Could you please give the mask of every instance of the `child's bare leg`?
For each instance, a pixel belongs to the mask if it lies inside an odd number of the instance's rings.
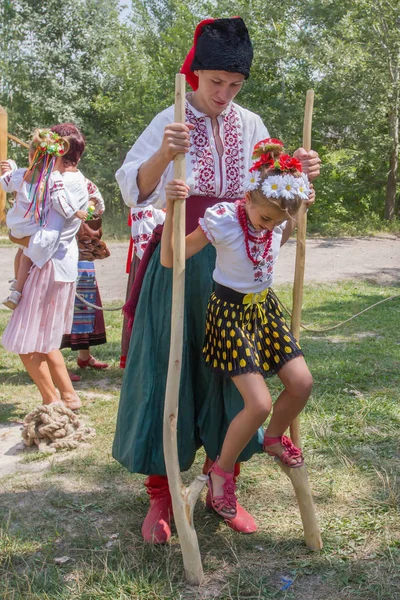
[[[271,437],[279,437],[283,435],[292,422],[299,414],[306,404],[311,393],[313,382],[311,374],[303,357],[299,356],[285,364],[279,371],[278,375],[285,387],[274,404],[272,416],[266,431],[266,436]],[[281,444],[276,444],[268,446],[268,450],[275,452],[280,456],[284,453],[285,449]],[[301,462],[302,458],[291,458],[293,464]]]
[[[20,260],[20,263],[17,275],[17,280],[14,289],[21,294],[25,283],[28,276],[29,271],[32,265],[32,260],[22,253]]]
[[[14,259],[14,276],[16,280],[17,278],[20,265],[20,261],[23,254],[23,251],[20,247],[17,251],[17,252]]]
[[[229,426],[223,445],[218,462],[219,466],[226,472],[233,472],[235,464],[240,453],[250,440],[259,427],[265,422],[271,410],[272,402],[269,391],[261,374],[255,373],[250,373],[231,378],[242,395],[244,402],[244,409],[238,413]],[[223,489],[224,479],[212,472],[211,476],[213,483],[214,495],[223,495]]]

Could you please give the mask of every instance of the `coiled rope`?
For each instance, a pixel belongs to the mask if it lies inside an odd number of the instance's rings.
[[[83,426],[77,415],[60,402],[48,405],[43,405],[38,407],[32,411],[24,418],[22,436],[26,445],[29,446],[37,445],[40,451],[51,452],[55,452],[58,450],[69,450],[77,448],[79,444],[85,442],[97,434],[93,428]]]

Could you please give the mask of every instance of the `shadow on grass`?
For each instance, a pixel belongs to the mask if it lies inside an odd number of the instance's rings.
[[[268,529],[250,536],[241,536],[226,528],[217,517],[204,512],[200,502],[195,512],[195,520],[206,578],[205,584],[198,590],[185,586],[182,561],[177,536],[173,536],[170,544],[161,547],[144,544],[140,536],[140,526],[148,507],[143,493],[137,496],[118,488],[89,493],[66,491],[50,483],[35,491],[0,494],[2,510],[0,588],[3,592],[2,598],[49,598],[59,600],[75,597],[85,600],[120,598],[148,600],[190,598],[247,599],[285,597],[300,600],[312,598],[382,600],[396,597],[399,581],[395,560],[399,555],[398,548],[381,547],[373,556],[357,557],[362,545],[356,541],[353,547],[349,546],[345,530],[340,537],[330,530],[324,533],[325,549],[320,553],[311,553],[305,547],[302,538],[275,532],[273,519]],[[279,594],[285,579],[290,582],[290,596]],[[65,561],[57,564],[63,556]]]

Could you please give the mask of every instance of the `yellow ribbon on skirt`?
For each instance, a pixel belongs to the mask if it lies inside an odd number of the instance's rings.
[[[252,306],[256,306],[258,315],[261,319],[261,323],[264,324],[268,322],[267,315],[265,309],[263,305],[264,304],[270,290],[269,287],[261,292],[253,293],[246,294],[241,303],[247,307]],[[248,321],[244,325],[246,326],[250,321],[250,315]]]

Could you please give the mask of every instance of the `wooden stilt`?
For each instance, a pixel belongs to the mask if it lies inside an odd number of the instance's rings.
[[[203,570],[197,537],[193,522],[193,513],[196,502],[208,478],[203,475],[197,477],[188,488],[183,486],[180,472],[177,441],[177,428],[183,342],[185,268],[185,201],[177,201],[174,205],[174,252],[170,355],[165,399],[163,437],[164,454],[173,507],[174,518],[182,551],[186,579],[190,584],[200,585],[203,579]],[[179,73],[176,77],[175,104],[175,122],[185,122],[185,77]],[[186,181],[185,154],[180,154],[175,158],[174,173],[174,178]]]
[[[296,495],[302,520],[306,545],[310,549],[314,551],[320,550],[323,545],[315,513],[315,509],[309,484],[306,466],[293,469],[286,466],[278,460],[278,464],[290,479]],[[291,330],[296,339],[300,339],[300,328],[303,296],[305,261],[307,218],[306,207],[301,207],[299,215],[297,229],[297,242],[292,313]],[[307,93],[305,111],[303,133],[303,146],[306,151],[311,150],[311,131],[314,91],[310,89]],[[301,447],[300,428],[300,421],[298,416],[290,426],[290,433],[293,442],[297,447]]]

